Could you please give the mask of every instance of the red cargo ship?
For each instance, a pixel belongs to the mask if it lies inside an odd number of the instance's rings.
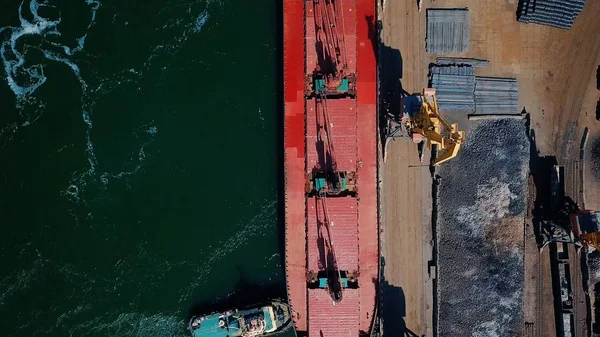
[[[294,321],[298,336],[331,337],[369,336],[374,323],[378,277],[377,157],[377,143],[375,27],[375,0],[284,0],[284,78],[285,128],[286,272],[288,299],[295,314]]]

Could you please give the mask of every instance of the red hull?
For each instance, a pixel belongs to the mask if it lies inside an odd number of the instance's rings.
[[[355,99],[328,99],[328,110],[333,131],[333,141],[336,145],[336,157],[339,170],[356,172],[357,196],[352,197],[328,199],[328,214],[335,224],[332,236],[340,269],[351,271],[359,270],[358,289],[345,289],[343,301],[334,306],[328,292],[323,289],[307,289],[307,270],[318,270],[322,258],[317,246],[317,217],[321,218],[323,211],[319,203],[305,195],[306,173],[311,171],[317,162],[316,137],[316,120],[319,107],[313,100],[304,98],[304,77],[313,71],[317,63],[315,24],[312,1],[300,0],[284,0],[284,102],[285,106],[284,131],[285,152],[286,240],[286,273],[288,297],[292,309],[297,313],[294,320],[298,334],[319,337],[348,337],[370,334],[375,310],[378,279],[377,157],[376,72],[375,40],[375,0],[340,0],[344,17],[345,41],[349,71],[357,74],[357,94]]]

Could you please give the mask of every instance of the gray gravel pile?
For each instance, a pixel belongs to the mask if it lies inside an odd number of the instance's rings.
[[[587,255],[587,262],[589,274],[589,280],[588,284],[592,286],[592,290],[593,289],[593,285],[600,282],[600,252],[597,252],[597,251]]]
[[[522,324],[523,258],[524,237],[523,222],[526,209],[527,179],[529,160],[529,144],[523,120],[499,119],[477,122],[467,133],[466,142],[456,158],[442,165],[438,174],[442,177],[438,198],[439,278],[439,336],[516,336]]]
[[[592,141],[590,150],[591,154],[591,170],[593,174],[593,176],[596,180],[600,180],[600,137],[597,137]]]
[[[589,294],[591,298],[592,304],[592,314],[595,320],[593,327],[593,332],[592,336],[600,336],[600,327],[598,326],[600,314],[600,292],[599,294],[600,286],[600,252],[596,251],[587,255],[588,277],[588,284]]]

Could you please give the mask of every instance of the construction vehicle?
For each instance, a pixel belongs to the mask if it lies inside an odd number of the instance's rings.
[[[404,97],[401,100],[402,111],[401,118],[402,129],[405,133],[404,135],[409,137],[416,143],[420,143],[427,139],[427,146],[431,151],[432,145],[437,145],[438,156],[432,161],[432,165],[436,166],[456,157],[465,138],[465,131],[458,131],[458,124],[454,123],[450,124],[440,114],[435,95],[435,89],[431,88],[425,88],[421,94],[417,94]],[[398,137],[395,133],[391,137]]]
[[[308,97],[323,96],[349,96],[354,97],[356,93],[356,74],[348,72],[348,63],[344,33],[344,23],[342,1],[328,0],[313,0],[314,6],[314,16],[316,25],[317,49],[319,51],[317,56],[319,61],[312,74],[305,75],[305,95]]]
[[[554,165],[550,177],[550,199],[548,204],[539,214],[540,231],[541,235],[540,242],[540,250],[552,242],[572,243],[589,251],[587,252],[600,249],[600,213],[593,210],[581,210],[577,204],[570,198],[565,195],[564,178],[564,166],[558,165]]]

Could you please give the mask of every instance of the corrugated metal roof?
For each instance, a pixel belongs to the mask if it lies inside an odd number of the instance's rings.
[[[334,304],[326,289],[309,289],[308,309],[309,315],[309,337],[348,337],[359,336],[359,289],[344,289],[343,296],[342,302]]]
[[[466,52],[469,50],[470,32],[470,18],[469,11],[466,7],[465,9],[427,9],[427,27],[426,50],[430,53],[451,53]]]
[[[438,104],[441,110],[475,110],[475,105],[474,96],[475,84],[474,67],[467,65],[436,66],[431,67],[431,86],[436,89],[436,96]]]
[[[516,79],[512,78],[478,77],[476,77],[475,94],[475,114],[519,114],[518,103],[518,84]]]
[[[357,202],[356,198],[350,197],[345,197],[341,198],[327,198],[327,207],[329,218],[333,223],[331,230],[331,235],[334,245],[339,269],[351,272],[358,270],[358,258],[359,254],[358,241],[358,221]],[[316,271],[323,270],[325,266],[324,263],[325,254],[324,247],[319,244],[319,229],[323,231],[323,235],[326,235],[325,228],[321,225],[324,220],[323,206],[322,201],[314,197],[307,200],[308,218],[307,238],[308,250],[308,266],[309,270]]]

